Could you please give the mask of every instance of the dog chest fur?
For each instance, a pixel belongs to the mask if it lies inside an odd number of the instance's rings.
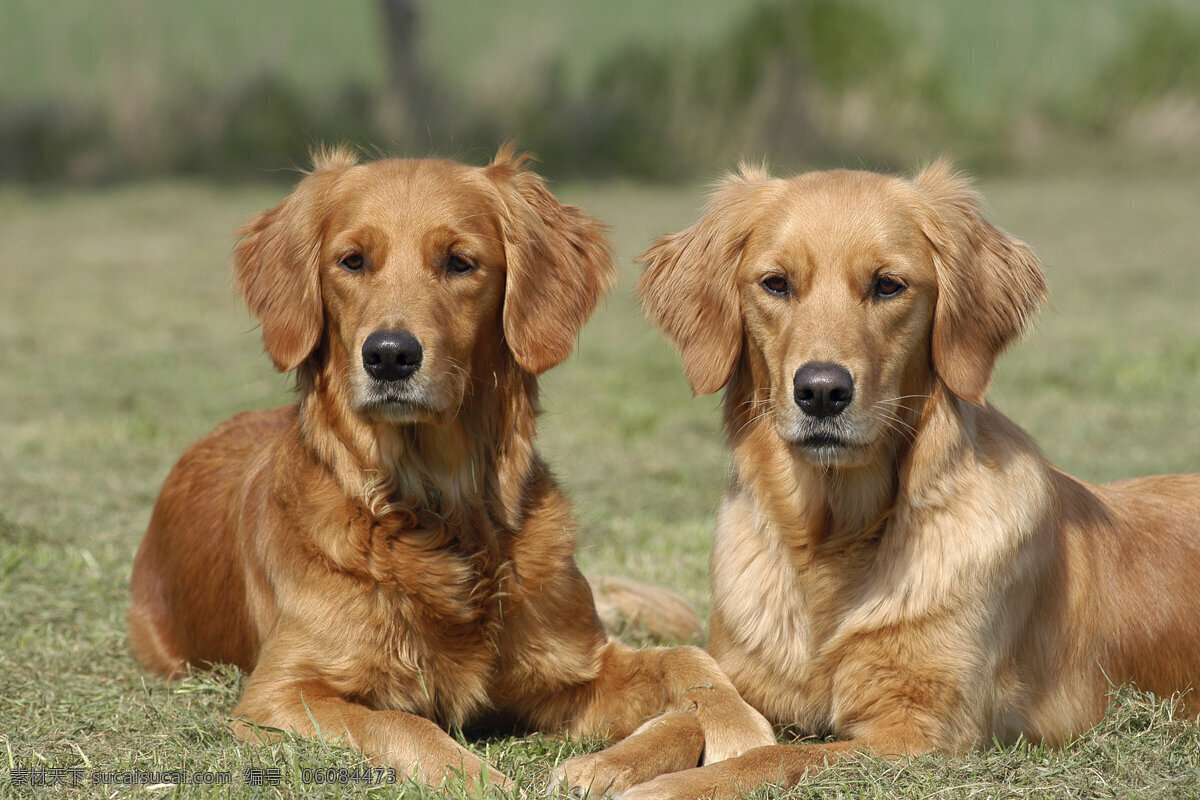
[[[303,453],[276,453],[274,459],[259,459],[251,466],[243,492],[242,537],[253,545],[256,557],[245,561],[245,577],[252,608],[256,598],[272,597],[274,601],[254,614],[260,642],[275,633],[287,633],[297,660],[320,669],[340,691],[385,706],[409,711],[443,722],[461,724],[487,705],[488,687],[496,668],[503,583],[509,569],[501,552],[502,533],[481,513],[451,521],[430,511],[397,510],[375,517],[359,502],[346,498],[327,470]],[[295,447],[286,433],[296,418],[283,409],[275,412],[280,435],[273,449]],[[360,621],[352,627],[341,623],[349,618]],[[254,502],[257,497],[270,498],[260,507]]]
[[[1002,453],[989,442],[968,442],[949,437],[928,437],[923,441],[958,450],[952,458],[917,447],[908,458],[953,465],[909,472],[890,514],[878,530],[841,530],[820,494],[806,495],[802,480],[791,485],[782,505],[777,488],[759,466],[743,464],[719,514],[711,568],[715,608],[710,648],[749,701],[777,722],[798,724],[809,733],[847,732],[866,706],[892,701],[899,705],[916,690],[916,706],[946,695],[946,707],[970,706],[972,713],[941,727],[940,743],[947,747],[965,746],[978,737],[1016,735],[1030,710],[1029,689],[1017,677],[1016,659],[1031,656],[1001,643],[986,658],[971,643],[981,636],[995,643],[1014,642],[1030,614],[1028,589],[1041,567],[1032,556],[1043,549],[1033,545],[1051,501],[1037,490],[1045,482],[1045,469],[1035,450],[1010,446]],[[943,406],[925,424],[970,431],[957,416],[990,413],[943,399]],[[904,654],[881,652],[879,632],[905,630],[905,638],[929,645]],[[975,484],[978,504],[955,503],[956,489]],[[1005,518],[1005,537],[991,536],[988,521]],[[821,520],[816,532],[788,523],[813,518]],[[1001,719],[999,709],[1019,709],[1020,722]],[[1004,501],[1015,493],[1027,500],[1018,506]],[[877,666],[890,661],[897,665],[893,675]],[[989,600],[997,596],[1010,598],[1002,607]]]

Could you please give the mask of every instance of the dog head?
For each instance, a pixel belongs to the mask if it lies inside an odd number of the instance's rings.
[[[260,320],[265,349],[280,371],[297,371],[301,387],[319,385],[345,394],[352,409],[367,419],[399,423],[443,420],[453,416],[472,390],[472,381],[494,381],[495,359],[505,352],[524,370],[536,375],[567,358],[580,329],[615,274],[602,226],[579,209],[559,203],[510,147],[503,147],[486,169],[443,160],[386,160],[361,164],[349,150],[340,149],[316,155],[314,168],[279,206],[253,217],[239,234],[234,267],[236,281],[251,312]]]
[[[778,433],[801,458],[822,465],[852,466],[869,462],[887,433],[909,424],[901,413],[929,394],[935,379],[963,401],[983,403],[996,357],[1023,329],[1047,291],[1040,266],[1025,246],[988,223],[981,214],[978,196],[942,162],[909,181],[865,172],[808,173],[788,180],[772,179],[760,170],[745,169],[721,182],[712,193],[702,218],[687,231],[662,237],[641,257],[645,269],[639,284],[646,312],[681,349],[688,378],[695,392],[706,395],[730,383],[740,363],[752,381],[742,402],[767,403]]]

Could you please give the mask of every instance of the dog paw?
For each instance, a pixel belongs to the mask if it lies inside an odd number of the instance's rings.
[[[720,791],[721,787],[715,784],[712,773],[717,767],[701,767],[663,775],[635,786],[619,795],[619,800],[704,800],[733,795]]]
[[[552,797],[566,796],[574,798],[588,798],[595,800],[614,796],[634,785],[636,781],[629,764],[621,763],[623,759],[613,759],[606,750],[569,759],[557,768],[552,775],[548,795]]]
[[[697,766],[704,746],[704,733],[696,716],[689,712],[669,712],[647,721],[625,739],[605,750],[568,760],[555,772],[552,787],[562,787],[573,796],[594,798],[615,796],[656,776]]]
[[[775,744],[777,740],[771,725],[759,712],[739,698],[736,702],[736,707],[726,713],[700,712],[705,742],[703,764],[714,764],[740,755],[753,748]]]

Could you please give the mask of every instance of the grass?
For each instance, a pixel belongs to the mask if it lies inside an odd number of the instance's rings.
[[[230,771],[234,787],[188,787],[183,796],[392,797],[387,787],[303,784],[303,770],[358,765],[355,752],[320,742],[288,741],[264,748],[238,745],[223,728],[243,678],[230,670],[167,683],[143,675],[127,651],[124,620],[130,564],[158,487],[183,447],[237,410],[287,401],[288,381],[272,373],[251,322],[234,296],[227,274],[232,232],[244,217],[279,200],[277,187],[218,189],[195,183],[158,183],[94,192],[41,193],[11,188],[0,190],[0,738],[0,796],[98,796],[97,787],[24,790],[11,785],[9,768],[83,768],[88,774],[135,769]],[[984,186],[999,222],[1031,243],[1046,261],[1055,299],[1034,333],[1001,362],[991,398],[1039,439],[1050,459],[1087,480],[1200,468],[1200,291],[1194,210],[1200,206],[1200,180],[1193,174],[1135,178],[1126,175],[999,179]],[[541,444],[575,501],[585,527],[579,558],[585,569],[625,574],[670,586],[707,611],[706,561],[712,514],[726,478],[715,399],[691,399],[676,355],[640,320],[632,295],[633,257],[655,234],[687,225],[700,205],[700,193],[614,183],[557,188],[611,224],[624,279],[585,331],[574,358],[546,376]],[[1060,751],[1024,744],[965,756],[924,758],[895,764],[864,760],[829,771],[789,797],[1195,797],[1200,786],[1200,726],[1175,716],[1169,704],[1125,690],[1101,726]],[[552,764],[595,743],[471,737],[470,745],[534,794],[543,791]],[[282,785],[246,788],[244,769],[281,769]],[[171,791],[108,787],[103,796],[161,796]]]

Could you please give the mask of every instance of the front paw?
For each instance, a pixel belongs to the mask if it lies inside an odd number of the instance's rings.
[[[564,791],[569,797],[582,798],[602,798],[611,797],[635,784],[624,765],[615,763],[605,756],[605,750],[594,754],[572,758],[562,764],[552,773],[548,796],[555,797]]]
[[[740,755],[754,748],[776,744],[777,740],[771,725],[762,714],[736,696],[732,701],[713,707],[698,706],[697,713],[703,728],[705,744],[703,759],[703,764],[714,764]],[[724,705],[726,710],[719,708]]]
[[[696,717],[689,712],[671,712],[649,720],[623,740],[612,747],[595,753],[570,759],[558,768],[553,775],[550,789],[552,793],[561,788],[574,797],[612,797],[658,775],[697,766],[704,743],[704,734]]]
[[[619,796],[619,800],[725,800],[738,797],[739,793],[732,770],[727,769],[725,763],[689,769],[664,775],[633,787]]]

